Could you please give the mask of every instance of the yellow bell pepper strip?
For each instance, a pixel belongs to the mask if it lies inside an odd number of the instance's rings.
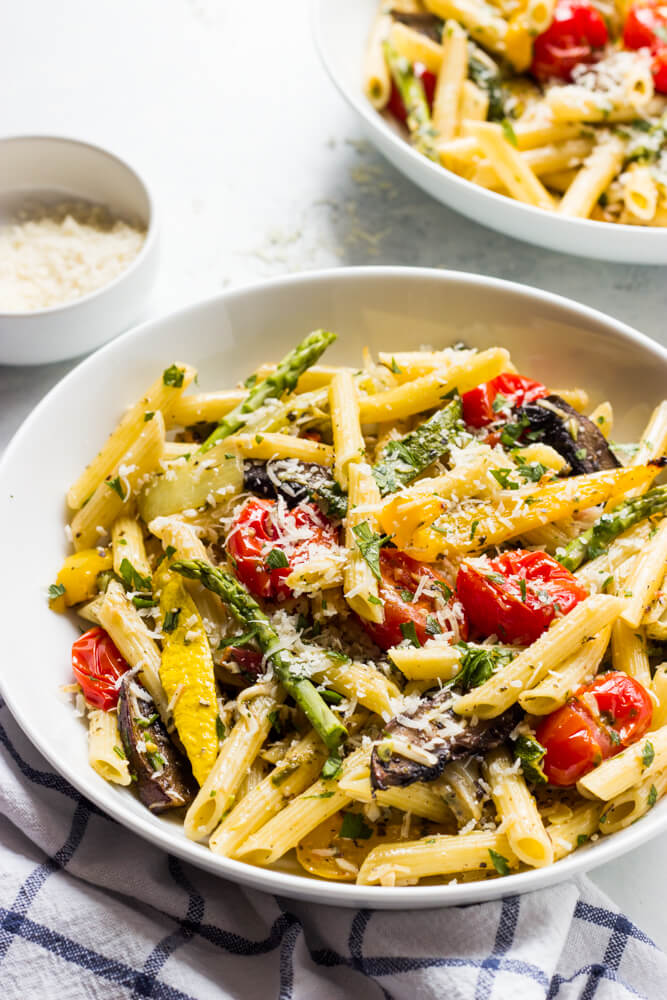
[[[535,489],[527,493],[516,491],[501,495],[494,504],[479,502],[444,511],[442,502],[432,495],[425,497],[421,506],[412,499],[408,505],[399,495],[391,502],[382,506],[379,517],[380,525],[397,546],[414,558],[430,563],[449,553],[473,553],[517,537],[530,530],[588,509],[630,489],[650,483],[660,471],[658,467],[649,465],[620,468],[573,477]]]
[[[162,651],[160,678],[172,709],[175,726],[191,764],[195,779],[202,786],[216,759],[218,749],[217,724],[218,713],[213,662],[204,626],[196,607],[180,577],[161,575],[160,611],[162,634]]]
[[[97,594],[97,577],[100,572],[112,569],[113,559],[110,551],[93,548],[81,550],[68,556],[65,560],[57,576],[55,589],[64,588],[64,592],[50,599],[50,606],[53,611],[62,613],[66,608],[91,599]]]

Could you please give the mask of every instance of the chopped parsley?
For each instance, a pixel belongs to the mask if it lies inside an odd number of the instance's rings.
[[[116,477],[106,480],[106,485],[118,495],[121,501],[125,501],[126,497],[120,477],[116,475]]]
[[[268,719],[271,725],[278,735],[282,735],[283,729],[280,716],[280,709],[275,709],[268,713]]]
[[[642,762],[644,767],[647,768],[651,765],[655,757],[655,752],[653,744],[650,740],[647,740],[642,749]]]
[[[510,477],[513,470],[509,469],[499,469],[491,470],[491,474],[503,489],[510,489],[515,490],[519,488],[519,484],[511,480]]]
[[[226,730],[223,722],[219,715],[216,718],[216,734],[219,741],[223,741],[226,735]]]
[[[442,629],[437,619],[432,615],[427,615],[425,630],[428,636],[433,636],[442,634]]]
[[[153,419],[154,415],[155,415],[155,411],[146,411],[143,418],[144,422],[148,422]]]
[[[523,431],[529,426],[529,422],[526,417],[522,417],[516,422],[509,422],[505,424],[500,436],[500,443],[509,448],[514,448]]]
[[[258,379],[257,374],[252,374],[246,378],[243,384],[245,388],[252,389],[256,384]]]
[[[589,835],[585,834],[586,833],[582,833],[577,836],[577,847],[580,847],[587,843],[589,839]]]
[[[335,754],[331,754],[326,761],[321,772],[321,777],[325,780],[329,780],[338,777],[342,769],[342,759]]]
[[[383,604],[382,600],[372,594],[368,594],[367,599],[368,603],[373,605],[377,605],[382,606]]]
[[[470,531],[470,540],[474,539],[477,529],[479,525],[479,520],[474,520],[472,523]]]
[[[521,594],[521,599],[524,604],[527,600],[527,586],[525,578],[520,578],[519,583],[520,590]]]
[[[368,839],[372,836],[373,830],[365,823],[363,815],[359,813],[346,812],[343,816],[343,820],[338,837],[346,839],[363,840]]]
[[[412,646],[419,648],[421,644],[417,635],[415,624],[412,620],[408,622],[401,622],[399,627],[404,639],[409,640]]]
[[[391,366],[391,371],[396,374],[401,374],[402,370],[396,361],[394,357],[392,357]]]
[[[131,590],[146,592],[151,590],[151,577],[140,574],[126,557],[122,559],[119,569],[119,573],[127,588]]]
[[[649,792],[648,799],[648,804],[651,809],[654,806],[658,798],[658,794],[656,786],[652,784]]]
[[[126,755],[122,748],[118,745],[114,745],[113,750],[117,755],[120,759],[127,760]]]
[[[546,753],[546,748],[539,743],[533,736],[523,734],[518,737],[513,747],[515,759],[520,759],[523,773],[526,779],[535,784],[546,784],[547,779],[541,765]]]
[[[460,669],[450,683],[466,691],[479,686],[487,681],[498,669],[507,665],[511,660],[513,655],[510,651],[493,647],[468,646],[464,643],[460,643],[456,646],[462,653]]]
[[[166,766],[166,761],[164,757],[158,752],[148,752],[147,755],[153,770],[156,771],[160,770]]]
[[[144,609],[158,606],[159,602],[157,598],[153,598],[151,595],[135,594],[132,598],[132,603],[136,609]]]
[[[66,593],[66,588],[61,584],[57,583],[49,585],[48,590],[48,596],[50,600],[55,600],[62,596]]]
[[[504,135],[508,142],[516,148],[518,148],[518,143],[516,134],[509,119],[507,118],[503,118],[500,123]]]
[[[176,629],[181,610],[180,607],[176,609],[167,611],[164,617],[164,623],[163,621],[162,631],[166,633],[171,633]]]
[[[165,369],[162,378],[164,386],[170,386],[176,388],[180,388],[183,386],[184,378],[184,370],[173,363],[169,368]]]
[[[289,562],[283,550],[275,548],[270,550],[266,557],[265,564],[267,569],[271,570],[285,568],[289,568]]]
[[[147,718],[141,717],[135,717],[135,721],[139,727],[145,729],[152,725],[159,719],[158,713],[154,713]]]
[[[381,581],[381,576],[379,560],[381,547],[387,543],[389,539],[386,535],[381,535],[373,532],[367,522],[364,521],[352,528],[356,541],[357,546],[362,556],[376,578]]]
[[[586,448],[583,447],[575,450],[575,457],[580,461],[586,460],[588,453]]]
[[[489,855],[495,869],[499,875],[504,876],[508,875],[510,872],[509,864],[506,858],[492,849],[489,849]]]

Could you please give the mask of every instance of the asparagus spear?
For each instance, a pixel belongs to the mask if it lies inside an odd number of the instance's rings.
[[[462,421],[462,406],[460,397],[455,397],[450,403],[412,431],[399,440],[391,441],[384,450],[381,459],[373,468],[373,474],[382,496],[398,490],[409,483],[437,458],[449,452],[452,441],[462,444],[467,437]]]
[[[598,521],[589,529],[573,540],[566,546],[557,550],[555,555],[559,562],[572,572],[584,563],[602,554],[617,536],[644,519],[667,510],[667,487],[657,487],[642,495],[619,504],[612,512],[602,514]]]
[[[384,42],[385,57],[393,79],[402,99],[407,115],[407,123],[415,148],[432,160],[439,162],[439,155],[434,143],[435,133],[431,121],[431,114],[422,82],[415,75],[413,69],[408,60],[398,54],[390,43]]]
[[[204,587],[221,597],[241,623],[255,630],[257,642],[272,664],[275,673],[287,692],[301,708],[328,749],[335,752],[347,735],[347,731],[330,709],[309,679],[299,675],[299,665],[297,660],[289,651],[281,649],[278,635],[257,603],[242,584],[231,575],[203,560],[180,560],[172,563],[170,569],[190,579],[199,580]]]
[[[247,397],[231,411],[224,418],[201,446],[201,451],[207,451],[219,441],[238,431],[247,423],[248,415],[256,411],[270,399],[277,399],[285,392],[293,391],[299,378],[310,366],[316,362],[324,351],[336,338],[336,334],[321,329],[310,333],[307,337],[282,359],[273,373],[252,387]]]

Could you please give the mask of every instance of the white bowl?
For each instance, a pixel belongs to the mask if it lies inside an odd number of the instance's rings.
[[[356,113],[367,137],[394,166],[436,199],[481,224],[522,240],[551,249],[585,257],[638,264],[667,264],[667,228],[620,225],[564,217],[529,206],[476,185],[445,169],[414,150],[388,115],[378,114],[364,95],[362,85],[363,56],[371,23],[377,9],[377,0],[312,0],[311,17],[313,32],[322,61],[333,82]]]
[[[58,686],[71,681],[69,649],[77,630],[71,621],[48,611],[45,587],[53,581],[66,550],[63,515],[65,489],[95,453],[127,405],[139,397],[157,373],[176,360],[193,362],[200,370],[201,390],[230,386],[263,362],[276,360],[310,329],[324,327],[338,332],[339,340],[325,356],[336,363],[358,364],[362,346],[395,351],[430,344],[441,347],[460,338],[482,348],[496,343],[508,346],[519,369],[554,386],[581,385],[590,391],[593,404],[605,398],[613,400],[619,439],[636,439],[655,401],[663,395],[667,371],[667,352],[640,334],[604,315],[547,293],[496,280],[452,272],[380,267],[329,271],[288,277],[228,292],[128,332],[80,364],[35,409],[11,443],[0,466],[0,542],[4,567],[0,599],[5,623],[0,684],[9,707],[28,736],[59,772],[110,815],[159,846],[221,876],[275,893],[340,905],[392,908],[425,907],[474,902],[551,885],[630,850],[667,827],[667,798],[630,829],[605,838],[552,866],[482,883],[391,888],[337,884],[309,878],[290,859],[277,870],[265,870],[214,855],[205,847],[187,840],[179,824],[150,814],[127,790],[109,785],[88,767],[85,728],[59,696]]]
[[[137,257],[113,281],[86,295],[65,304],[24,313],[0,313],[0,364],[27,365],[58,361],[93,350],[144,317],[149,294],[157,274],[157,226],[153,201],[145,183],[129,165],[114,155],[96,146],[68,138],[44,136],[19,136],[0,139],[0,218],[4,223],[10,220],[25,202],[37,199],[47,204],[65,200],[82,200],[106,206],[113,216],[136,219],[146,227],[146,239]]]

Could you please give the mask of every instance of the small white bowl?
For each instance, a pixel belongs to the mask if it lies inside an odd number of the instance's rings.
[[[334,84],[356,113],[367,137],[394,166],[412,181],[436,199],[480,224],[541,247],[589,258],[636,264],[658,265],[667,263],[667,228],[604,223],[587,219],[569,218],[528,205],[488,190],[463,178],[433,162],[413,149],[388,114],[377,113],[363,93],[363,62],[366,42],[378,0],[311,0],[312,29],[322,61]]]
[[[63,200],[81,200],[105,206],[112,216],[137,220],[146,227],[146,239],[138,255],[114,280],[79,298],[60,305],[23,313],[0,312],[0,364],[29,365],[59,361],[93,350],[144,317],[146,304],[157,273],[157,230],[155,208],[146,184],[126,162],[99,147],[69,138],[45,136],[18,136],[0,139],[0,221],[7,222],[28,202],[37,200],[48,205]]]

